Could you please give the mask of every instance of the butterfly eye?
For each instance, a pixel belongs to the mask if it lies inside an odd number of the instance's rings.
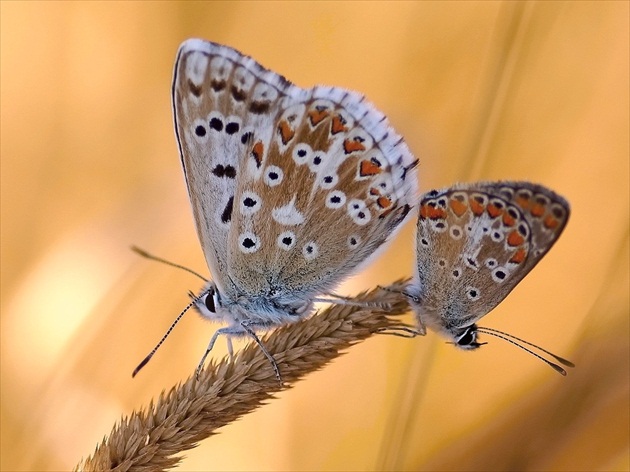
[[[214,289],[209,289],[207,296],[206,294],[205,304],[206,308],[212,313],[216,313],[215,299],[215,293]]]
[[[472,325],[462,329],[464,330],[455,337],[456,343],[457,346],[464,349],[474,349],[479,348],[481,344],[476,341],[477,335],[477,329],[476,325]]]
[[[457,340],[457,344],[462,345],[470,345],[473,340],[473,337],[470,332],[466,332],[464,335]]]

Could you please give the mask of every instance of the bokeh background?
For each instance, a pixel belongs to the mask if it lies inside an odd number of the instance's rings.
[[[325,83],[361,91],[383,111],[420,159],[421,190],[481,179],[527,179],[548,185],[571,201],[573,213],[564,234],[546,258],[483,323],[529,340],[576,361],[577,366],[565,379],[536,359],[497,339],[475,353],[459,351],[433,334],[412,340],[383,336],[364,343],[258,411],[229,426],[187,454],[180,470],[625,470],[629,469],[629,3],[625,2],[461,2],[382,3],[4,2],[1,8],[1,195],[2,199],[1,470],[66,470],[91,451],[117,420],[192,373],[215,327],[192,315],[185,318],[149,365],[132,381],[130,372],[152,347],[188,300],[186,291],[200,289],[196,279],[185,273],[138,257],[128,250],[131,243],[207,274],[193,224],[172,127],[169,84],[177,46],[187,37],[201,37],[233,46],[304,87]],[[339,292],[350,294],[412,274],[413,225],[409,223],[385,253],[366,270],[343,284]]]

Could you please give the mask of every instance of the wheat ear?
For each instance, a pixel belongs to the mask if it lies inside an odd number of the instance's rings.
[[[369,293],[358,296],[351,301],[364,302],[378,302],[378,308],[343,305],[334,305],[307,319],[275,330],[263,338],[264,345],[277,361],[282,376],[283,386],[277,381],[271,364],[255,343],[250,343],[233,357],[210,363],[197,380],[193,374],[183,383],[171,388],[168,393],[162,392],[158,400],[122,419],[96,449],[93,455],[81,461],[74,469],[84,471],[158,471],[176,466],[181,459],[178,453],[196,446],[198,442],[215,433],[217,429],[256,409],[272,397],[275,392],[287,389],[310,372],[316,371],[340,355],[341,351],[384,330],[405,335],[409,326],[397,318],[409,309],[405,299],[398,291],[403,287],[400,282],[385,289],[377,288]]]

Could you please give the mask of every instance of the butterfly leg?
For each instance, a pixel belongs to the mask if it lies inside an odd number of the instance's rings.
[[[196,374],[195,375],[197,379],[198,379],[206,359],[213,347],[217,339],[220,334],[224,334],[223,328],[216,331],[212,337],[205,352],[200,361],[196,370]]]
[[[227,336],[227,346],[228,352],[230,359],[233,359],[234,355],[232,339],[230,336]]]
[[[417,330],[409,329],[408,333],[412,335],[403,334],[394,334],[400,336],[407,337],[414,337],[419,335],[424,336],[426,335],[426,326],[422,320],[421,315],[416,312]],[[411,303],[420,304],[420,300],[417,296],[405,291],[396,290],[386,287],[379,286],[377,287],[393,293],[397,293],[402,295]],[[388,334],[393,334],[395,333],[385,333]]]
[[[200,361],[196,370],[196,378],[198,379],[206,359],[213,347],[217,339],[221,335],[227,335],[228,352],[231,359],[233,356],[233,348],[232,344],[231,335],[243,335],[243,329],[239,326],[226,326],[228,327],[221,328],[216,331],[212,337],[205,352]]]
[[[281,385],[282,381],[279,368],[275,359],[267,350],[259,338],[254,331],[251,326],[257,326],[265,328],[268,328],[268,325],[264,323],[253,323],[245,321],[241,321],[240,325],[258,345],[271,364],[277,378]]]
[[[421,315],[417,314],[417,312],[415,317],[417,322],[417,331],[419,335],[424,336],[427,334],[426,326],[422,320],[422,319]]]
[[[412,298],[413,299],[414,297],[408,293],[403,290],[399,290],[390,288],[385,286],[377,285],[377,289],[383,290],[391,293],[395,293],[403,296],[408,299]]]
[[[419,335],[423,335],[427,333],[425,332],[424,334],[412,328],[406,327],[398,327],[394,328],[382,328],[376,331],[380,334],[390,335],[407,338],[414,338]]]

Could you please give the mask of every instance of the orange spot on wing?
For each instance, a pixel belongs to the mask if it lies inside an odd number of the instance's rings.
[[[278,128],[281,138],[283,144],[285,145],[295,136],[295,132],[286,120],[284,120],[279,123]]]
[[[514,255],[510,258],[509,262],[513,263],[518,264],[522,263],[525,259],[527,255],[527,251],[523,248],[519,248]]]
[[[526,197],[521,195],[522,196],[518,196],[515,200],[516,204],[522,208],[522,209],[527,210],[530,206],[530,199]]]
[[[310,121],[312,126],[315,127],[316,126],[322,121],[329,116],[329,114],[327,110],[319,110],[315,109],[310,111],[309,110],[308,116],[309,114]]]
[[[381,171],[380,167],[372,161],[365,160],[360,162],[360,176],[365,177],[365,176],[376,175],[382,172]]]
[[[475,216],[480,216],[482,215],[484,210],[484,206],[473,198],[470,198],[469,201],[471,210]]]
[[[467,210],[467,205],[463,202],[459,200],[455,199],[451,199],[449,202],[449,205],[456,216],[461,217]]]
[[[254,145],[252,149],[252,155],[256,161],[257,167],[260,167],[262,160],[264,149],[263,142],[259,141],[254,144]]]
[[[445,219],[447,215],[443,209],[432,206],[427,204],[423,204],[420,209],[420,214],[421,218],[428,218],[433,220],[438,219]]]
[[[536,217],[539,217],[543,215],[545,211],[545,209],[544,205],[537,203],[532,206],[531,210],[531,214]]]
[[[373,196],[377,196],[380,195],[380,191],[376,188],[370,188],[369,193],[369,194]]]
[[[428,218],[428,214],[427,205],[423,205],[425,204],[421,205],[419,212],[419,215],[420,219],[424,219]]]
[[[515,220],[507,211],[503,213],[503,218],[502,220],[504,225],[507,226],[512,226],[515,224]]]
[[[551,215],[548,215],[544,220],[544,226],[549,229],[554,229],[559,225],[559,221]]]
[[[496,218],[502,214],[503,210],[490,203],[487,207],[486,209],[488,213],[492,218]]]
[[[362,151],[366,149],[364,145],[360,142],[355,141],[346,139],[343,144],[344,150],[346,154],[349,154],[356,151]]]
[[[509,246],[515,247],[519,246],[525,242],[525,241],[522,235],[516,231],[512,231],[508,236],[507,241]]]
[[[331,134],[335,135],[336,134],[340,132],[344,132],[348,130],[345,126],[345,120],[339,115],[335,115],[332,120],[331,129]]]
[[[383,196],[382,196],[377,199],[377,204],[382,208],[386,208],[392,205],[392,201],[390,198]]]

